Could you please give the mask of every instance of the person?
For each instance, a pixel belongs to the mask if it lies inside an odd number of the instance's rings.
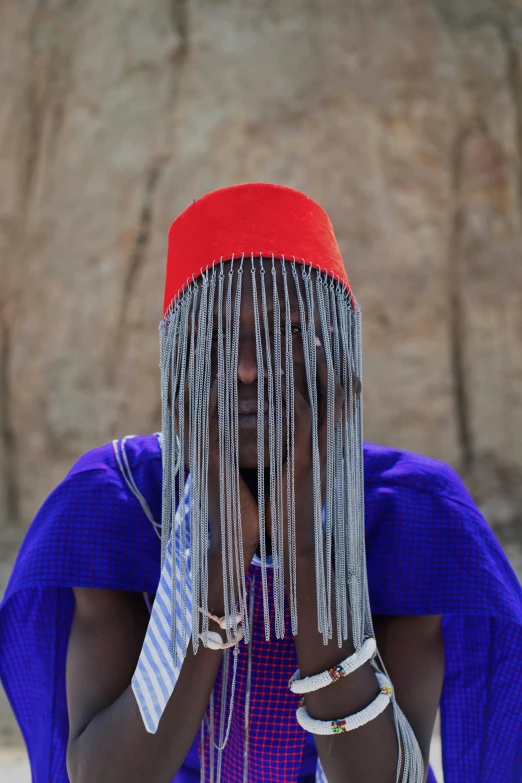
[[[514,676],[522,659],[522,590],[503,552],[456,473],[442,462],[363,441],[360,317],[329,218],[315,202],[291,188],[258,183],[217,190],[192,204],[174,221],[169,234],[164,314],[160,327],[162,432],[113,441],[82,456],[40,509],[25,537],[0,610],[0,675],[27,744],[35,783],[235,781],[434,782],[428,750],[438,707],[441,711],[445,783],[522,781],[522,686]]]

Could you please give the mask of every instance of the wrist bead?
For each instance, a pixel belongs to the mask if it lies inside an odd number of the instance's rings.
[[[340,663],[333,667],[316,675],[314,675],[301,679],[299,668],[295,673],[289,682],[289,687],[292,692],[301,694],[314,691],[327,686],[348,675],[372,658],[376,650],[376,640],[372,637],[368,637],[364,642],[361,648]]]
[[[348,732],[366,724],[380,715],[389,704],[393,695],[393,688],[389,679],[380,672],[375,672],[380,686],[380,691],[376,698],[364,709],[347,717],[328,721],[322,721],[314,719],[309,716],[304,703],[304,697],[300,702],[296,714],[297,721],[303,729],[311,733],[321,735],[330,735]]]

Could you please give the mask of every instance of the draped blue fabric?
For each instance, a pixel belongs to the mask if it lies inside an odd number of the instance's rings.
[[[394,615],[442,614],[446,659],[441,709],[444,775],[446,783],[521,783],[522,773],[522,681],[519,675],[522,662],[522,589],[496,539],[455,472],[443,463],[410,453],[364,443],[366,539],[370,596],[373,613]],[[24,538],[0,611],[0,676],[24,736],[31,763],[34,783],[67,783],[65,760],[68,726],[65,693],[65,660],[74,607],[73,586],[155,593],[159,578],[159,541],[135,497],[129,492],[118,470],[111,443],[85,454],[45,501]],[[156,519],[161,519],[161,452],[155,434],[128,439],[126,447],[132,472]],[[261,744],[268,731],[273,742],[274,723],[259,709],[252,715],[253,733]],[[188,782],[197,779],[197,750],[194,746],[176,780]],[[253,657],[254,680],[263,705],[263,650]],[[314,768],[314,747],[306,742],[300,781]],[[293,733],[287,738],[284,725],[275,723],[285,755],[292,757]],[[282,657],[295,654],[291,636],[278,641]],[[269,780],[288,780],[283,769],[272,771]],[[273,692],[274,699],[288,699],[287,687]]]

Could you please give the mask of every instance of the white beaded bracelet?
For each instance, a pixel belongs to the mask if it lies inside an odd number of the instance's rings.
[[[392,685],[388,678],[380,672],[375,672],[380,686],[380,692],[373,702],[361,711],[342,719],[327,721],[322,721],[311,718],[307,712],[303,697],[296,712],[297,721],[303,729],[311,733],[321,735],[330,735],[347,732],[359,728],[374,719],[383,712],[390,702],[393,695]]]
[[[376,650],[376,640],[372,637],[368,637],[364,642],[360,649],[337,665],[321,673],[300,679],[300,670],[298,669],[289,681],[289,687],[292,692],[302,694],[314,691],[324,687],[348,675],[372,658]]]

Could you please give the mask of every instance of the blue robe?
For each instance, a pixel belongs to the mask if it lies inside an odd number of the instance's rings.
[[[402,451],[364,443],[366,546],[371,607],[374,614],[403,615],[442,614],[446,658],[441,708],[441,724],[445,783],[522,783],[522,681],[518,674],[522,660],[522,590],[514,573],[493,534],[456,473],[444,463]],[[67,783],[65,761],[68,726],[65,692],[65,660],[74,607],[73,586],[154,593],[160,576],[159,542],[141,507],[121,478],[110,443],[83,455],[45,502],[25,535],[0,611],[0,676],[24,736],[31,763],[34,783]],[[154,434],[131,439],[126,444],[131,470],[156,519],[161,519],[161,452]]]

